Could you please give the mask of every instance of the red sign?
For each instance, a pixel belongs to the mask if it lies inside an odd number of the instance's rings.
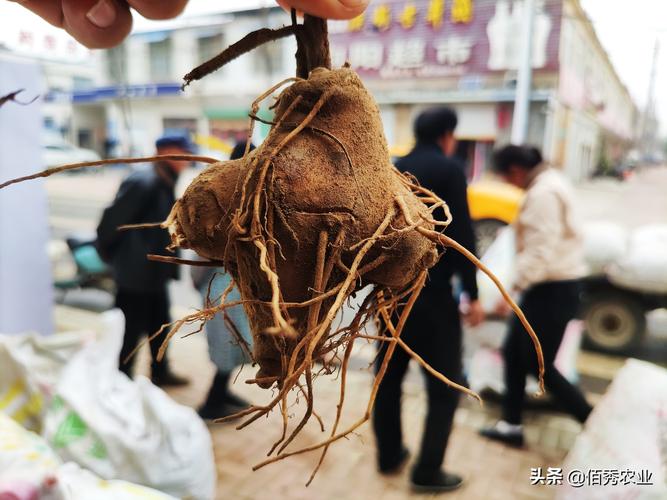
[[[383,78],[460,76],[510,71],[518,68],[524,0],[374,0],[364,14],[350,21],[331,23],[331,41],[334,64],[339,66],[348,61],[362,76]],[[534,25],[533,66],[536,70],[554,71],[558,69],[558,51],[563,0],[536,0],[537,5]]]

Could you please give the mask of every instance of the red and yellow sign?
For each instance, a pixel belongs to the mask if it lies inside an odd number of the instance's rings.
[[[348,30],[352,32],[360,31],[363,29],[365,21],[365,14],[363,13],[358,16],[352,19],[348,22]]]
[[[391,27],[392,17],[391,8],[386,4],[381,4],[374,9],[373,14],[372,22],[374,27],[381,31],[383,31]]]
[[[411,29],[415,25],[417,17],[417,7],[412,3],[407,3],[404,7],[399,17],[400,25],[405,29]]]
[[[473,19],[473,0],[453,0],[451,15],[452,22],[457,23],[462,23],[469,24]]]
[[[426,17],[426,21],[435,29],[438,29],[443,24],[445,11],[445,0],[430,0],[428,6]]]

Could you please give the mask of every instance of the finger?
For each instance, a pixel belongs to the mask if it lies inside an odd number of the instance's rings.
[[[181,14],[189,0],[128,0],[128,3],[138,12],[144,17],[150,19],[168,19],[173,18]]]
[[[61,5],[61,2],[57,1],[43,0],[13,0],[33,12],[51,24],[58,27],[62,27],[63,23],[63,17]]]
[[[278,3],[289,5],[288,6],[315,16],[330,19],[350,19],[355,17],[362,13],[368,5],[369,0],[282,0]]]
[[[63,26],[69,33],[81,43],[90,48],[107,48],[112,47],[122,42],[129,33],[132,26],[132,18],[127,4],[121,0],[62,0]]]

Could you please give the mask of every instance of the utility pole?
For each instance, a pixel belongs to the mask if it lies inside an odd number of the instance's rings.
[[[523,0],[522,30],[521,34],[520,57],[517,78],[517,84],[512,127],[511,136],[511,141],[513,144],[520,145],[526,142],[529,121],[530,107],[530,102],[532,83],[532,69],[533,37],[536,0]]]
[[[645,157],[654,153],[657,132],[654,125],[655,113],[655,86],[657,78],[657,70],[660,47],[659,39],[656,39],[651,69],[649,85],[646,104],[643,115],[643,121],[641,133],[641,145],[642,153]]]

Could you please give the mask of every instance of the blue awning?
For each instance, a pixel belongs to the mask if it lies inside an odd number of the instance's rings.
[[[61,100],[68,97],[74,103],[87,103],[117,99],[146,99],[164,96],[177,95],[181,93],[181,83],[161,83],[159,84],[119,85],[113,86],[99,87],[91,89],[74,91],[70,93],[61,92],[49,94],[45,97],[47,101]]]

